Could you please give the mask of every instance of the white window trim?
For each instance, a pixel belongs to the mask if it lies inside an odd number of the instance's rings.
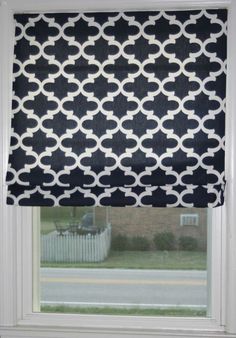
[[[186,1],[176,0],[125,0],[37,0],[5,0],[0,3],[0,67],[1,72],[0,93],[0,144],[1,149],[0,164],[1,185],[0,202],[0,334],[1,338],[22,336],[27,338],[34,337],[79,337],[84,338],[97,337],[122,338],[139,336],[144,338],[152,336],[163,337],[236,337],[236,295],[235,291],[236,279],[236,224],[234,224],[236,217],[236,184],[235,180],[236,172],[236,96],[234,92],[236,87],[236,47],[235,43],[236,21],[236,0],[190,0]],[[212,266],[212,272],[213,280],[211,295],[212,318],[189,318],[145,317],[49,314],[37,313],[32,313],[32,294],[33,290],[32,275],[33,258],[32,253],[32,209],[6,206],[5,202],[6,196],[5,176],[7,165],[8,152],[11,97],[13,42],[14,34],[12,16],[14,12],[43,11],[119,10],[128,9],[134,10],[149,9],[176,9],[217,8],[229,8],[228,33],[228,75],[227,79],[226,166],[227,187],[226,196],[226,208],[217,209],[213,212],[212,245],[211,251],[216,253]],[[222,223],[227,226],[221,227]]]

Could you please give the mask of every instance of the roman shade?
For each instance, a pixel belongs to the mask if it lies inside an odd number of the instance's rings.
[[[15,14],[15,34],[11,142],[7,177],[8,193],[7,204],[34,206],[83,206],[87,205],[104,206],[205,207],[215,207],[223,204],[225,183],[224,166],[226,73],[226,31],[227,11],[222,10],[120,12]]]

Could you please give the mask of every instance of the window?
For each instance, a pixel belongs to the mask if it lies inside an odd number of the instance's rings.
[[[181,214],[180,219],[180,225],[183,226],[198,226],[199,224],[199,215],[197,214]]]
[[[116,208],[60,207],[52,208],[43,206],[38,213],[40,225],[40,273],[35,274],[37,279],[40,274],[40,287],[35,295],[37,304],[41,305],[39,310],[43,312],[84,313],[165,316],[210,317],[211,290],[212,286],[209,277],[211,273],[211,254],[207,247],[207,234],[209,234],[208,244],[211,248],[211,240],[212,218],[207,209],[198,209],[202,223],[198,230],[186,233],[179,228],[178,222],[181,209],[177,208],[168,209],[164,208]]]
[[[198,335],[204,337],[216,337],[216,331],[221,332],[226,331],[235,335],[236,331],[236,300],[234,296],[236,277],[234,266],[235,262],[236,235],[235,220],[235,207],[236,185],[234,180],[235,174],[235,116],[234,112],[235,102],[234,90],[235,86],[236,61],[236,51],[234,47],[234,36],[236,29],[236,6],[234,1],[177,1],[157,1],[155,8],[170,8],[229,7],[229,37],[227,105],[228,112],[227,131],[227,155],[226,159],[227,169],[226,210],[215,210],[212,216],[215,222],[212,231],[211,252],[214,252],[214,257],[211,277],[216,283],[213,294],[211,318],[198,319],[190,320],[186,318],[139,318],[131,317],[126,319],[121,316],[114,317],[86,316],[39,314],[32,311],[33,307],[32,294],[33,288],[37,289],[37,285],[32,283],[32,266],[35,271],[34,276],[37,275],[37,254],[32,256],[32,237],[34,243],[33,247],[36,252],[39,247],[39,237],[32,233],[32,211],[29,207],[20,209],[5,206],[6,190],[3,183],[1,187],[0,264],[1,269],[0,280],[0,333],[4,338],[22,335],[27,338],[34,336],[42,337],[57,336],[66,337],[78,334],[82,337],[110,336],[119,337],[124,337],[140,335],[144,337],[153,334],[157,336],[163,336],[163,329],[171,337],[180,335],[190,337],[198,330]],[[126,4],[102,1],[99,5],[93,2],[79,2],[71,0],[58,2],[50,1],[46,2],[20,1],[6,1],[1,3],[1,44],[4,48],[1,54],[1,128],[1,147],[2,151],[1,164],[1,183],[5,180],[8,146],[8,137],[11,85],[11,79],[12,41],[12,12],[55,10],[62,11],[67,10],[90,10],[94,8],[102,10],[118,9]],[[125,5],[132,9],[141,9],[144,5],[140,2],[135,1]],[[153,8],[153,2],[145,2],[145,8]],[[222,227],[217,226],[222,220],[226,226]],[[37,222],[37,218],[34,214],[35,222]]]

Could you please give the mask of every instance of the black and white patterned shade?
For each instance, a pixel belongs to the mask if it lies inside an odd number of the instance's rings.
[[[36,206],[83,206],[87,205],[104,206],[213,207],[223,205],[225,180],[224,175],[225,103],[226,89],[226,32],[227,10],[122,12],[86,13],[15,14],[16,21],[11,141],[7,178],[8,190],[8,204]]]

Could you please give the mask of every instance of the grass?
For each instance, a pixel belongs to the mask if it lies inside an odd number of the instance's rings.
[[[115,251],[111,251],[108,258],[104,262],[96,263],[52,263],[42,262],[41,266],[44,267],[78,268],[114,268],[137,269],[177,269],[190,270],[188,269],[202,270],[206,270],[206,252],[172,251],[120,251],[122,252]],[[46,234],[55,230],[55,219],[60,219],[61,222],[68,223],[68,219],[70,219],[73,211],[77,220],[81,219],[84,213],[92,210],[88,207],[77,208],[63,207],[57,207],[53,208],[49,207],[45,207],[41,209],[41,233]]]
[[[68,223],[71,218],[73,213],[74,213],[75,217],[76,220],[80,221],[83,215],[92,210],[91,207],[53,207],[55,208],[49,207],[41,207],[41,232],[42,234],[46,234],[50,232],[55,230],[55,226],[54,221],[59,220],[63,223]]]
[[[49,267],[72,268],[113,268],[136,269],[168,269],[199,270],[206,270],[206,253],[204,252],[173,251],[166,252],[160,251],[147,251],[143,252],[137,251],[125,251],[121,252],[115,251],[111,251],[108,258],[105,261],[97,263],[52,263],[42,262],[40,267]]]
[[[102,308],[98,307],[73,307],[61,305],[56,306],[41,306],[41,312],[52,313],[66,313],[73,314],[71,313],[84,314],[90,314],[113,315],[117,315],[150,316],[169,316],[190,317],[206,317],[206,310],[184,308],[164,309],[152,309],[130,308],[114,308],[106,307]]]
[[[54,221],[56,217],[56,219],[61,219],[65,220],[71,217],[73,212],[75,214],[76,218],[81,218],[85,213],[93,211],[91,207],[45,207],[41,207],[41,217],[42,221]]]

